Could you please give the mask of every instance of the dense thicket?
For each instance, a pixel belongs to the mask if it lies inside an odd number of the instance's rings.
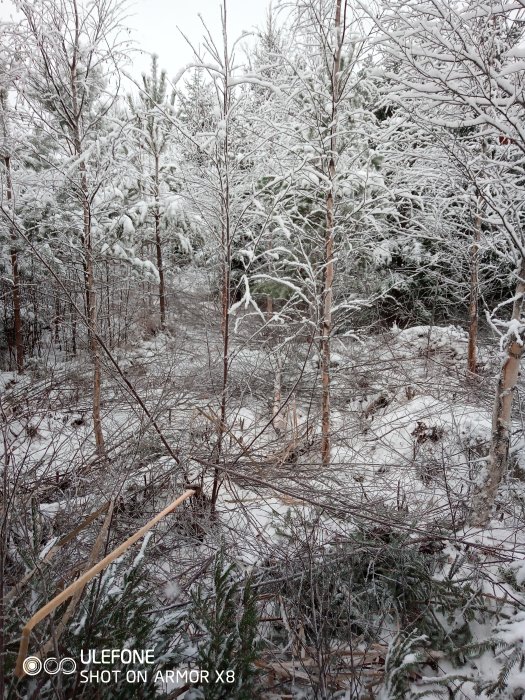
[[[196,494],[145,543],[136,559],[121,558],[34,632],[34,646],[72,656],[91,644],[155,647],[155,672],[187,664],[233,670],[236,683],[218,687],[196,684],[186,698],[310,697],[314,698],[523,697],[523,672],[523,449],[520,366],[524,340],[525,249],[524,226],[525,74],[524,4],[451,0],[363,3],[358,0],[299,0],[277,3],[256,35],[242,42],[228,34],[228,2],[221,2],[221,32],[205,32],[188,67],[162,66],[154,54],[149,74],[135,75],[123,8],[111,0],[20,0],[17,21],[0,23],[0,411],[2,437],[0,697],[97,697],[79,676],[12,680],[19,629],[36,610],[102,556],[101,546],[112,549],[189,485]],[[163,677],[142,687],[109,683],[102,697],[176,697]],[[96,531],[103,512],[113,518]]]

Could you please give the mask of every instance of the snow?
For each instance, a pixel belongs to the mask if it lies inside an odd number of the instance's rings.
[[[143,567],[139,588],[165,620],[176,609],[187,637],[176,649],[194,657],[209,641],[188,615],[197,585],[213,597],[211,563],[221,547],[240,579],[253,572],[260,623],[257,655],[293,672],[278,689],[283,698],[319,695],[315,649],[356,653],[375,683],[365,692],[385,698],[448,692],[481,698],[515,652],[525,652],[525,587],[523,377],[505,395],[514,399],[508,460],[487,526],[471,528],[473,496],[490,474],[494,392],[503,352],[510,342],[523,346],[525,326],[517,310],[522,300],[524,100],[525,47],[517,2],[500,7],[433,2],[349,6],[344,31],[334,25],[328,3],[294,2],[243,50],[231,36],[227,48],[210,32],[171,83],[152,75],[129,104],[117,95],[110,32],[98,31],[95,15],[80,26],[78,80],[81,142],[52,71],[70,66],[76,30],[48,0],[37,11],[42,32],[26,22],[5,25],[5,66],[17,69],[0,77],[5,158],[1,197],[15,216],[0,218],[0,269],[4,302],[0,340],[1,428],[0,465],[8,487],[6,582],[14,591],[22,578],[28,617],[88,561],[104,517],[75,529],[107,501],[115,502],[107,550],[137,530],[190,485],[198,493],[102,575],[100,594],[116,607],[125,593],[121,565]],[[359,536],[358,562],[372,570],[386,551],[397,555],[356,594],[348,587],[351,614],[339,608],[348,580],[330,584],[328,599],[293,600],[303,592],[323,593],[325,564],[336,574]],[[15,247],[20,270],[25,373],[14,373]],[[467,371],[469,303],[474,291],[481,307],[476,372]],[[100,338],[103,451],[95,445],[93,423],[97,354],[89,341]],[[69,628],[73,635],[96,624],[96,616],[80,605]],[[398,581],[405,555],[421,567],[414,585]],[[522,689],[525,677],[518,658],[501,693]],[[334,673],[333,697],[365,694]],[[330,372],[321,377],[320,340],[330,337]],[[397,588],[389,606],[376,596],[381,577]],[[8,645],[18,640],[21,621],[8,607]],[[82,323],[91,298],[96,304],[95,336]],[[352,613],[367,596],[374,602],[363,625]],[[329,638],[315,638],[317,619],[330,624],[339,618]],[[58,41],[53,20],[62,17],[68,41]],[[424,601],[413,599],[420,577],[430,590]],[[164,271],[166,314],[160,313],[160,270]],[[322,406],[330,405],[329,455]],[[130,644],[134,639],[133,622],[119,621]],[[229,280],[231,297],[223,311],[222,296]],[[463,644],[487,642],[482,653]],[[95,70],[84,72],[91,51]],[[331,327],[320,324],[329,309]],[[479,290],[472,282],[479,263]],[[52,61],[40,60],[47,45]],[[90,220],[82,206],[88,196]]]
[[[525,46],[524,44],[520,44],[515,46],[509,50],[507,52],[507,56],[512,57],[521,58],[525,58]]]
[[[130,237],[134,235],[135,229],[132,221],[129,216],[126,215],[121,218],[121,222],[123,230],[124,237]]]
[[[516,614],[512,619],[500,622],[498,626],[497,638],[510,644],[519,643],[525,651],[525,612],[521,611]]]
[[[441,327],[415,326],[397,332],[395,337],[397,343],[402,346],[406,346],[406,352],[410,353],[414,347],[421,354],[439,352],[446,352],[455,357],[460,358],[466,355],[468,338],[465,331],[454,326]]]
[[[16,371],[4,371],[0,373],[0,393],[5,392],[6,388],[10,387],[17,382],[18,377]]]
[[[77,497],[79,498],[69,499],[66,501],[59,501],[51,503],[40,503],[39,508],[40,512],[44,515],[51,518],[60,513],[63,513],[80,506],[85,506],[90,503],[91,499],[88,497]]]
[[[180,596],[181,592],[179,585],[174,581],[169,581],[164,587],[163,591],[166,598],[171,601],[176,600]]]

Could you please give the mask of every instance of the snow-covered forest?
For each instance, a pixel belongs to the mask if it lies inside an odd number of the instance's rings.
[[[126,20],[128,8],[112,0],[18,0],[16,19],[0,21],[0,699],[82,699],[291,700],[448,698],[525,699],[525,385],[519,372],[525,337],[525,0],[282,0],[269,7],[265,22],[249,35],[232,35],[228,0],[220,1],[214,30],[203,16],[200,38],[172,32],[192,49],[187,65],[163,65],[154,53],[149,71],[141,75]],[[107,661],[95,658],[105,650],[120,650]]]

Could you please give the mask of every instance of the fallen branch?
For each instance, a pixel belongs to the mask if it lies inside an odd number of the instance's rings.
[[[66,628],[69,621],[73,615],[80,600],[85,586],[80,586],[74,593],[62,618],[56,630],[51,638],[44,645],[41,651],[37,656],[44,656],[55,647]],[[107,514],[101,529],[98,535],[89,558],[87,572],[95,565],[104,541],[107,537],[112,517],[115,502],[111,501]]]
[[[195,490],[187,490],[179,497],[136,532],[73,583],[65,589],[33,615],[23,628],[20,643],[15,671],[15,675],[20,678],[26,675],[23,666],[28,650],[30,633],[35,626],[52,612],[62,603],[75,594],[79,589],[83,589],[85,585],[149,531],[161,520],[173,511],[184,501],[195,494]]]
[[[109,508],[110,501],[91,514],[79,525],[69,533],[58,540],[50,549],[43,559],[20,581],[5,595],[5,602],[21,593],[21,589],[30,580],[43,564],[48,564],[58,551],[61,548],[70,542],[83,530]]]

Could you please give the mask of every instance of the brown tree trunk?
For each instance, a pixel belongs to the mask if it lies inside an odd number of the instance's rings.
[[[219,431],[216,449],[216,464],[211,499],[211,509],[213,514],[215,509],[221,483],[220,471],[219,467],[222,455],[227,413],[229,370],[229,321],[231,273],[231,240],[230,217],[229,164],[229,150],[228,127],[229,101],[230,89],[228,80],[229,74],[229,63],[226,16],[226,0],[223,0],[222,11],[222,21],[224,56],[223,96],[222,113],[221,117],[226,123],[226,131],[217,164],[221,191],[221,237],[222,259],[221,312],[222,354],[222,384]]]
[[[22,373],[24,366],[24,353],[23,334],[21,310],[20,277],[18,263],[18,254],[15,247],[16,237],[13,229],[11,226],[11,239],[13,243],[10,253],[12,277],[12,296],[14,327],[14,341],[17,372]],[[10,162],[10,158],[7,154],[4,158],[4,163],[6,174],[6,197],[11,216],[14,217],[13,198],[13,189]]]
[[[13,296],[14,332],[14,336],[16,359],[16,364],[17,372],[23,373],[24,367],[24,355],[23,336],[21,310],[20,287],[20,278],[18,264],[18,258],[16,250],[11,249],[11,261],[13,285]]]
[[[56,346],[58,346],[61,351],[60,336],[60,330],[61,316],[60,303],[58,295],[58,290],[55,294],[55,304],[54,327],[54,342]]]
[[[483,526],[489,521],[496,494],[507,468],[511,431],[513,395],[518,380],[524,339],[522,333],[520,339],[513,337],[509,340],[506,349],[506,356],[503,362],[496,390],[493,412],[492,425],[492,436],[484,483],[473,497],[471,517],[471,524],[477,526]],[[523,308],[525,289],[525,259],[522,259],[519,272],[519,279],[517,283],[511,320],[520,322]]]
[[[321,337],[321,367],[322,389],[322,439],[321,450],[323,467],[329,466],[331,457],[330,402],[331,387],[330,364],[331,348],[330,337],[332,326],[332,290],[334,275],[333,250],[334,202],[332,192],[330,192],[326,204],[325,274],[323,296],[323,313]]]
[[[85,260],[85,288],[88,322],[89,320],[88,336],[93,366],[93,392],[92,411],[96,450],[98,454],[104,454],[105,449],[101,416],[101,362],[99,345],[96,336],[98,332],[97,299],[94,277],[94,271],[93,252],[91,232],[91,217],[87,185],[87,179],[84,162],[79,165],[81,180],[83,217],[83,233],[82,238]]]
[[[71,312],[72,319],[71,323],[72,327],[72,352],[73,356],[76,356],[77,352],[76,335],[76,318],[73,314],[73,312]]]
[[[7,617],[5,613],[4,594],[4,565],[7,547],[5,542],[6,538],[5,532],[6,528],[3,526],[0,530],[0,700],[5,700],[5,631],[7,628]]]
[[[108,343],[110,349],[113,349],[114,344],[113,341],[113,332],[111,314],[111,307],[110,284],[110,276],[109,263],[106,259],[105,269],[106,275],[106,302],[107,324]]]
[[[474,219],[474,227],[473,240],[470,251],[470,289],[469,312],[468,351],[468,371],[473,374],[477,374],[477,359],[478,329],[479,315],[478,310],[479,288],[479,246],[481,234],[481,215],[479,207]]]
[[[282,361],[280,352],[278,349],[276,357],[276,366],[274,382],[274,390],[272,414],[272,423],[275,430],[278,435],[284,433],[286,429],[285,417],[281,411],[282,393]]]
[[[8,534],[10,501],[9,484],[10,451],[6,437],[6,433],[3,431],[3,463],[2,490],[1,498],[2,504],[2,514],[0,524],[0,700],[4,700],[6,696],[5,669],[5,663],[6,655],[5,651],[6,641],[7,617],[6,613],[4,584],[5,580],[5,567],[8,548]]]
[[[480,190],[478,189],[477,196],[476,213],[474,219],[474,225],[473,238],[470,250],[470,288],[469,311],[468,352],[467,358],[468,362],[467,367],[468,371],[473,374],[477,374],[477,348],[478,344],[479,304],[479,251],[481,235],[483,198]],[[481,141],[481,150],[483,159],[485,159],[487,152],[487,146],[484,134],[482,134]],[[483,169],[479,178],[483,178]]]
[[[155,219],[155,239],[157,266],[159,277],[159,295],[160,321],[161,329],[164,330],[166,325],[166,310],[165,287],[162,250],[162,245],[160,229],[160,215],[159,192],[159,158],[157,154],[155,158],[155,211],[154,215]]]
[[[339,93],[339,74],[340,70],[342,41],[341,32],[341,0],[337,0],[335,20],[336,38],[336,45],[333,59],[331,83],[332,110],[330,132],[330,150],[328,171],[330,186],[326,199],[325,258],[321,336],[321,366],[322,388],[321,415],[321,433],[322,437],[321,448],[322,463],[325,468],[330,464],[331,456],[331,426],[330,403],[331,384],[330,369],[330,338],[332,330],[332,309],[334,270],[333,250],[334,246],[334,218],[335,200],[334,196],[336,169],[337,124]]]
[[[230,252],[229,235],[230,231],[229,222],[229,209],[228,202],[229,196],[228,187],[226,178],[225,201],[223,205],[223,212],[222,237],[224,249],[223,256],[223,262],[221,300],[221,321],[222,345],[222,384],[219,431],[216,450],[216,465],[211,500],[212,511],[214,511],[221,483],[219,465],[222,457],[224,436],[226,429],[227,406],[228,402],[229,360],[229,319],[230,297]]]
[[[101,415],[101,361],[98,340],[97,298],[95,284],[90,204],[87,171],[85,162],[82,158],[83,152],[80,130],[81,116],[81,107],[78,100],[77,49],[79,45],[79,21],[76,2],[73,2],[76,28],[75,47],[71,67],[71,92],[73,116],[72,133],[75,151],[75,155],[79,161],[80,196],[83,216],[83,228],[81,237],[84,256],[84,281],[88,323],[88,337],[93,367],[93,389],[92,412],[96,449],[97,453],[101,455],[105,452]]]

